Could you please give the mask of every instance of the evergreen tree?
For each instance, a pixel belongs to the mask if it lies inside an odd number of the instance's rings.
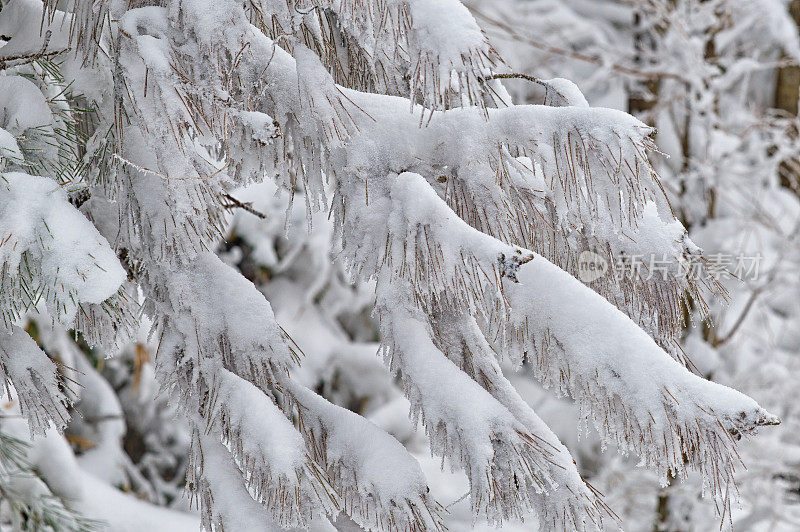
[[[534,513],[542,529],[584,529],[617,518],[598,491],[583,480],[569,451],[508,381],[499,363],[525,367],[553,392],[571,396],[607,442],[636,455],[663,480],[697,471],[722,517],[729,517],[739,439],[779,420],[747,396],[687,370],[679,344],[688,304],[705,313],[704,296],[722,290],[670,206],[647,154],[656,151],[652,127],[621,111],[590,106],[575,84],[562,78],[533,79],[546,90],[544,105],[515,105],[501,83],[507,68],[469,11],[458,0],[212,1],[116,2],[3,0],[0,27],[7,41],[0,50],[0,131],[3,171],[0,192],[3,333],[0,359],[9,397],[17,401],[32,431],[59,442],[72,403],[92,392],[114,409],[94,408],[96,417],[125,415],[109,387],[73,344],[47,345],[69,328],[106,354],[133,338],[137,321],[148,324],[153,344],[153,382],[188,428],[187,490],[207,529],[326,528],[340,512],[368,530],[443,529],[443,509],[431,494],[419,464],[399,442],[371,421],[318,395],[298,373],[303,330],[286,333],[260,289],[213,251],[226,233],[229,209],[260,212],[236,196],[239,188],[261,182],[305,203],[306,225],[328,216],[337,264],[320,269],[340,286],[372,284],[381,355],[410,403],[411,418],[423,426],[434,454],[466,472],[472,516],[497,524]],[[122,425],[78,426],[72,429],[118,450]],[[662,275],[647,275],[636,262],[618,258],[660,257]],[[44,315],[41,339],[20,327],[34,309]],[[82,462],[104,463],[107,453],[82,454]],[[69,387],[72,371],[79,373],[84,393]],[[92,413],[93,402],[82,399],[76,407]],[[143,467],[127,463],[129,477]]]

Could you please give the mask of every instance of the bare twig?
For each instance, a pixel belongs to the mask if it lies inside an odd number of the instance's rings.
[[[545,87],[548,87],[548,84],[542,80],[533,76],[521,73],[506,73],[502,74],[493,74],[485,77],[484,79],[488,80],[497,79],[522,79],[539,84]]]
[[[230,210],[234,208],[240,208],[262,219],[267,219],[267,215],[257,210],[252,207],[252,202],[242,202],[229,194],[226,193],[222,196],[228,203],[222,205],[223,208]]]
[[[562,93],[557,90],[550,84],[536,77],[521,73],[505,73],[501,74],[493,74],[482,78],[486,80],[501,79],[521,79],[541,85],[545,88],[545,104],[548,105],[548,93],[551,92],[555,93],[563,101],[558,105],[568,105],[569,100]]]
[[[739,315],[728,333],[721,337],[713,339],[712,344],[715,347],[722,345],[730,340],[742,325],[759,295],[766,289],[770,287],[778,272],[779,267],[785,256],[786,246],[781,251],[765,282],[753,290],[741,313]],[[793,242],[800,228],[800,223],[797,223],[787,240],[787,244]]]
[[[688,79],[678,74],[670,72],[648,72],[617,64],[610,64],[597,57],[566,49],[544,43],[522,34],[506,23],[488,15],[473,7],[469,7],[470,11],[478,17],[504,31],[510,36],[518,40],[522,40],[531,46],[550,54],[568,57],[581,61],[609,68],[617,72],[637,78],[650,80],[671,79],[685,83],[689,83]]]
[[[753,290],[744,308],[727,334],[722,337],[714,339],[713,344],[714,347],[718,347],[729,341],[732,338],[744,321],[755,301],[760,294],[769,284],[764,285],[760,286]]]

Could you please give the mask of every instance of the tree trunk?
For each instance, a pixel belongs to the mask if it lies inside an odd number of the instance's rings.
[[[790,65],[778,69],[777,76],[774,102],[774,106],[792,116],[798,116],[798,100],[800,96],[800,66]],[[792,190],[800,196],[800,160],[793,158],[780,162],[779,173],[781,185]],[[796,24],[800,27],[800,0],[793,0],[789,6],[790,13]],[[786,134],[796,137],[798,133],[797,129],[793,127]]]

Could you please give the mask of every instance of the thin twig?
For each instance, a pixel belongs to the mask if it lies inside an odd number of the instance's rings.
[[[561,105],[568,105],[569,99],[565,97],[562,93],[557,90],[550,84],[536,77],[521,73],[504,73],[500,74],[492,74],[482,78],[486,80],[501,79],[521,79],[541,85],[545,88],[545,105],[549,105],[548,100],[548,93],[552,91],[554,93],[562,100]]]
[[[768,285],[764,285],[760,286],[753,290],[744,308],[738,317],[736,321],[728,333],[722,337],[718,338],[713,341],[713,346],[718,347],[729,341],[741,326],[758,296]]]
[[[482,78],[486,80],[499,79],[522,79],[539,84],[545,87],[550,86],[546,82],[536,77],[521,73],[506,73],[502,74],[493,74]]]
[[[779,267],[785,256],[786,246],[781,251],[765,282],[753,290],[742,311],[727,334],[719,338],[715,338],[711,344],[715,347],[722,345],[730,340],[741,326],[759,295],[766,289],[770,287],[778,272]],[[794,239],[800,229],[800,223],[798,223],[787,240],[790,244]]]
[[[487,15],[474,7],[468,8],[477,16],[491,24],[503,30],[510,36],[516,39],[524,41],[531,46],[550,54],[568,57],[581,61],[609,68],[617,72],[642,79],[656,80],[665,79],[671,79],[685,83],[689,83],[689,80],[678,74],[670,72],[651,72],[639,70],[626,66],[613,63],[609,64],[601,58],[543,43],[520,33],[505,22],[498,20]]]
[[[457,499],[444,507],[445,510],[449,510],[451,507],[467,498],[469,495],[470,497],[470,491],[467,491],[467,492]]]
[[[252,202],[242,202],[229,194],[226,193],[221,196],[229,203],[223,205],[222,204],[223,208],[230,210],[234,208],[240,208],[262,219],[267,219],[267,215],[257,210],[252,207]]]

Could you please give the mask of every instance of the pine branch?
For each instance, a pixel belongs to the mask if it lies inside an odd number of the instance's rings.
[[[9,506],[13,514],[14,524],[21,526],[25,530],[55,530],[69,532],[91,532],[105,528],[103,522],[85,517],[78,512],[67,507],[62,499],[52,494],[39,477],[27,459],[27,453],[30,447],[29,443],[0,430],[0,496]]]
[[[26,53],[6,56],[0,56],[0,70],[3,70],[7,68],[19,66],[43,59],[50,58],[56,55],[63,53],[68,50],[47,50],[52,34],[52,30],[47,30],[41,50],[37,52]]]

